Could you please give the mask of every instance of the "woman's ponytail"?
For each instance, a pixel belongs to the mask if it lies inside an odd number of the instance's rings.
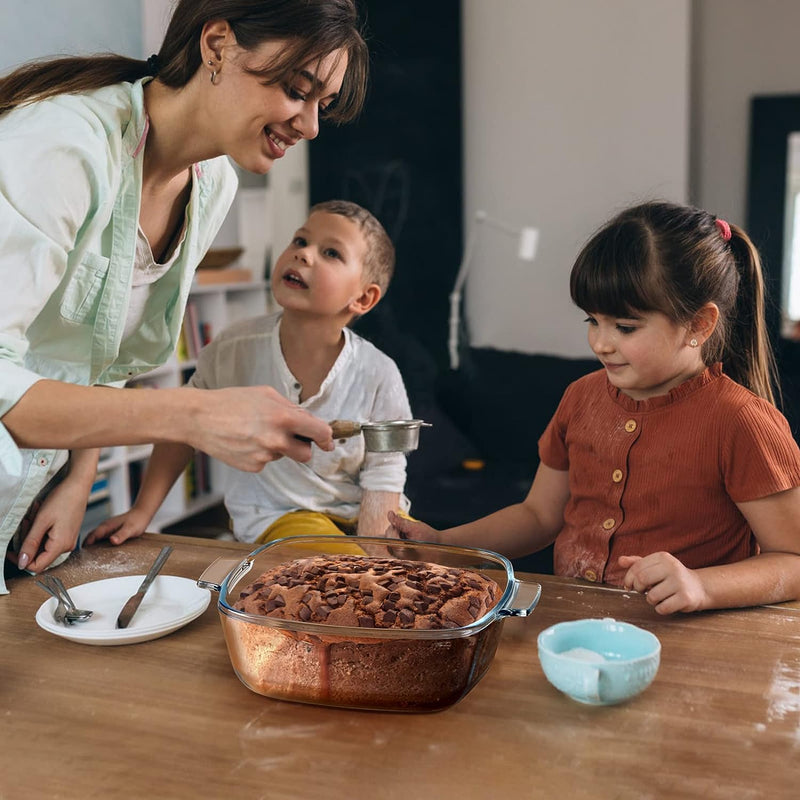
[[[88,91],[123,81],[133,82],[153,73],[151,60],[140,60],[114,54],[103,54],[89,57],[71,56],[27,63],[0,79],[0,114],[25,103],[44,99],[61,94]]]

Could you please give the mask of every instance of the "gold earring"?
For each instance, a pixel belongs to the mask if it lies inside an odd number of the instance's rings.
[[[691,347],[695,348],[698,346],[698,342],[696,338],[692,338],[689,343]]]

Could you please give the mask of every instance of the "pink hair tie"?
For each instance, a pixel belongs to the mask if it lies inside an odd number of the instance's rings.
[[[715,221],[716,225],[720,232],[724,241],[728,242],[731,238],[731,229],[729,223],[723,219],[717,218]]]

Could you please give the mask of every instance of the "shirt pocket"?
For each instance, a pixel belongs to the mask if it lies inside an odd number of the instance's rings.
[[[60,308],[60,313],[63,318],[78,323],[86,323],[93,322],[97,315],[98,308],[109,266],[109,258],[93,253],[87,253],[74,272],[64,292]]]

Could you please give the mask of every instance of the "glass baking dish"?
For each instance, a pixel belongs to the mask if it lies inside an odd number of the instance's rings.
[[[241,681],[254,692],[272,698],[337,707],[414,712],[442,710],[456,703],[474,687],[489,668],[498,644],[504,619],[509,616],[525,617],[533,611],[542,592],[539,584],[515,579],[512,565],[504,556],[483,549],[366,537],[302,536],[278,540],[259,547],[244,558],[220,558],[208,567],[198,581],[199,586],[219,592],[218,609],[232,667]],[[304,557],[358,552],[368,558],[390,558],[437,564],[444,567],[470,570],[495,581],[500,590],[491,609],[469,625],[440,629],[415,629],[350,627],[269,617],[234,609],[243,589],[266,570]]]

